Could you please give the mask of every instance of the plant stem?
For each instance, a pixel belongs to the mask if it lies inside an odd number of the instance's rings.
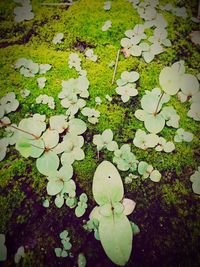
[[[42,148],[38,146],[31,143],[31,147],[32,146],[39,149],[44,150],[46,149],[44,148]]]
[[[12,125],[9,125],[9,127],[11,127],[15,129],[30,135],[34,137],[36,139],[40,138],[38,137],[37,136],[33,134],[28,132],[28,131],[21,129]]]
[[[112,85],[114,82],[117,70],[118,63],[119,59],[120,49],[119,51],[118,49],[117,54],[115,65],[113,76],[112,81]]]
[[[46,6],[70,6],[73,4],[71,3],[41,3],[41,5]]]
[[[158,110],[159,106],[159,105],[164,94],[164,92],[162,92],[162,94],[160,96],[158,103],[156,107],[156,109],[154,113],[154,115],[157,115]]]
[[[40,138],[35,135],[24,130],[17,127],[13,125],[8,124],[4,124],[0,119],[0,124],[2,124],[4,126],[8,127],[12,127],[12,128],[20,131],[30,135],[34,137],[36,139]]]

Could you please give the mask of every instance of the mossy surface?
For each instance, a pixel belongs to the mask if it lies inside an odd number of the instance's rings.
[[[0,162],[0,233],[6,234],[6,243],[8,250],[8,259],[2,266],[7,267],[14,266],[13,257],[19,246],[25,245],[26,257],[21,261],[19,266],[29,267],[38,266],[70,266],[74,266],[79,252],[84,252],[88,262],[88,266],[114,266],[106,256],[99,242],[90,234],[83,229],[83,220],[87,220],[89,213],[95,204],[92,195],[92,181],[94,172],[98,164],[104,159],[112,161],[112,153],[105,151],[100,152],[100,158],[98,158],[95,147],[92,143],[93,134],[101,133],[109,127],[114,133],[114,139],[120,146],[125,143],[129,143],[138,160],[143,160],[149,162],[162,173],[161,183],[156,184],[148,180],[136,180],[130,185],[125,185],[126,196],[136,201],[137,205],[135,211],[129,218],[137,224],[142,232],[134,238],[132,255],[127,266],[134,267],[158,266],[185,267],[200,266],[199,244],[200,240],[200,197],[193,193],[189,177],[200,164],[199,157],[200,153],[199,138],[200,127],[198,123],[187,117],[188,104],[182,104],[173,96],[168,104],[176,109],[181,118],[179,126],[187,130],[193,132],[195,136],[193,142],[177,144],[175,152],[168,154],[152,150],[144,151],[134,147],[132,141],[137,129],[144,129],[143,123],[139,122],[134,116],[134,111],[140,107],[140,100],[145,91],[159,86],[158,76],[163,67],[181,59],[185,60],[188,72],[195,74],[199,73],[199,47],[194,46],[189,39],[189,32],[198,29],[198,24],[191,21],[178,18],[167,12],[163,12],[169,22],[168,33],[173,45],[162,54],[156,57],[151,63],[146,64],[142,58],[131,57],[127,59],[120,55],[116,79],[120,77],[120,73],[125,70],[134,70],[140,73],[140,78],[137,85],[139,89],[139,95],[124,104],[115,92],[116,85],[111,84],[113,69],[108,67],[109,63],[116,58],[117,51],[120,47],[120,40],[124,35],[124,31],[141,22],[140,17],[127,0],[113,0],[110,12],[103,11],[104,0],[85,0],[75,1],[71,8],[49,7],[41,6],[38,0],[32,0],[35,19],[28,22],[14,23],[13,10],[15,6],[15,2],[1,0],[0,5],[0,17],[1,21],[0,32],[1,39],[0,44],[0,84],[0,97],[11,91],[15,92],[20,103],[19,109],[10,115],[12,122],[17,123],[23,118],[34,113],[46,114],[47,118],[54,114],[61,114],[65,112],[58,98],[58,94],[61,90],[61,82],[72,77],[77,77],[77,73],[68,67],[68,57],[71,52],[77,52],[82,60],[82,67],[87,70],[90,83],[90,97],[86,104],[91,107],[95,107],[95,97],[100,96],[104,102],[96,108],[102,113],[98,124],[94,126],[90,124],[87,131],[84,135],[85,141],[84,149],[86,157],[83,161],[74,163],[74,178],[76,182],[78,194],[85,191],[89,198],[89,206],[83,218],[76,218],[74,211],[66,207],[58,209],[50,198],[50,208],[46,209],[41,205],[46,196],[46,178],[37,171],[34,160],[22,158],[14,147],[10,148],[4,161]],[[44,89],[38,89],[37,82],[37,75],[33,78],[25,78],[11,66],[14,62],[21,57],[29,58],[38,63],[48,63],[53,65],[52,69],[45,75],[47,82]],[[56,258],[54,248],[60,246],[59,232],[68,229],[71,237],[73,258]],[[43,93],[54,97],[56,105],[56,110],[50,110],[46,105],[37,105],[34,98]],[[197,6],[196,1],[172,1],[180,6],[186,5],[191,16],[196,16]],[[100,59],[95,63],[88,60],[84,57],[84,49],[91,46]],[[63,32],[65,37],[64,42],[58,45],[53,45],[52,40],[56,32]],[[168,140],[172,140],[176,130],[166,126],[161,135]],[[112,21],[112,28],[106,32],[102,32],[101,27],[107,19]],[[20,95],[20,91],[25,88],[31,90],[31,95],[24,100]],[[105,94],[110,94],[113,98],[112,104],[105,100]],[[122,173],[123,180],[127,173]],[[80,113],[79,118],[85,119]],[[0,135],[4,136],[2,129]]]

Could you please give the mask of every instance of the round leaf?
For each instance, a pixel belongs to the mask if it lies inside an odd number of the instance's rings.
[[[57,170],[59,165],[59,160],[58,156],[54,153],[50,151],[47,151],[49,152],[45,152],[40,158],[38,158],[36,162],[36,166],[39,172],[44,175],[48,176],[52,174],[51,173]]]

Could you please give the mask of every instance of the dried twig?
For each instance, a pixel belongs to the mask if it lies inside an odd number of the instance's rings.
[[[118,50],[116,59],[114,71],[112,81],[112,85],[114,82],[117,70],[118,63],[119,59],[120,50]]]

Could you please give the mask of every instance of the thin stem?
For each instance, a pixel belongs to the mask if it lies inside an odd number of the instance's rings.
[[[70,6],[73,4],[71,3],[41,3],[41,5],[46,6]]]
[[[114,82],[117,70],[118,63],[119,59],[120,50],[118,50],[116,59],[114,71],[112,81],[112,85]]]
[[[161,101],[164,94],[164,92],[162,92],[162,94],[160,96],[156,109],[154,113],[154,115],[157,115],[158,109]]]
[[[42,148],[38,146],[31,143],[31,147],[32,146],[39,149],[44,150],[46,149],[44,148]]]
[[[34,137],[36,139],[40,138],[35,135],[26,131],[15,126],[10,124],[4,124],[0,119],[0,124],[2,124],[4,126],[8,127],[12,127],[12,128],[20,131],[30,135]]]

